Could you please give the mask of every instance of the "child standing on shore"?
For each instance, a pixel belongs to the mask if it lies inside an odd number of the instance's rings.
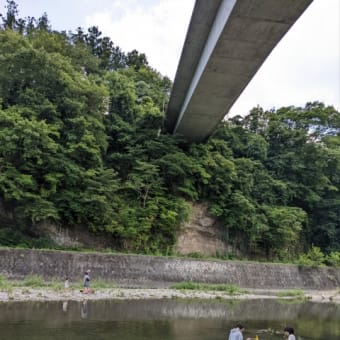
[[[64,290],[67,291],[69,290],[69,279],[70,278],[66,277],[64,283]]]

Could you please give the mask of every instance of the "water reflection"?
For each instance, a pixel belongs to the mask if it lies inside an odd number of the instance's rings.
[[[62,306],[62,311],[66,313],[67,311],[68,305],[68,301],[63,301]]]
[[[299,304],[289,304],[272,300],[231,301],[165,300],[131,301],[90,301],[84,300],[80,302],[65,301],[61,303],[47,302],[20,303],[16,302],[0,304],[0,338],[17,340],[28,339],[69,339],[74,340],[83,339],[114,339],[125,340],[148,339],[177,340],[182,339],[191,340],[195,339],[206,340],[225,340],[230,329],[235,323],[242,321],[246,327],[245,338],[259,336],[260,340],[283,340],[282,329],[287,325],[293,326],[301,339],[308,340],[340,339],[340,306],[333,304],[318,304],[310,302]]]
[[[87,301],[85,298],[82,302],[81,309],[81,317],[82,319],[86,319],[87,317]]]

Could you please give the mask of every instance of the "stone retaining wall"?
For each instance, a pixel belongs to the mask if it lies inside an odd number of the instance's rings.
[[[340,268],[324,268],[302,267],[291,265],[250,263],[233,261],[216,261],[192,259],[158,257],[135,255],[120,255],[55,251],[8,249],[0,249],[0,274],[13,279],[22,279],[27,276],[34,275],[41,276],[48,280],[55,279],[63,281],[67,275],[73,281],[78,281],[82,279],[84,271],[90,268],[92,280],[103,279],[127,286],[134,286],[163,287],[175,282],[188,281],[207,283],[215,283],[234,284],[240,287],[250,288],[287,289],[299,288],[304,289],[330,289],[340,287]]]

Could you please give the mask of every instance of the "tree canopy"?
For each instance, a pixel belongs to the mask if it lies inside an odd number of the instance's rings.
[[[281,259],[294,258],[316,246],[326,253],[340,251],[340,112],[319,102],[308,103],[303,107],[289,106],[267,112],[258,107],[243,117],[233,117],[222,122],[211,137],[203,143],[187,143],[183,137],[169,134],[162,128],[172,82],[150,66],[145,55],[135,50],[125,53],[107,37],[103,37],[98,27],[78,28],[73,32],[52,31],[46,12],[41,18],[18,18],[18,8],[14,1],[7,1],[7,13],[1,15],[0,36],[0,244],[11,245],[22,243],[29,244],[37,224],[48,221],[66,226],[78,225],[85,229],[106,234],[119,249],[156,254],[171,254],[179,226],[187,218],[190,202],[205,201],[209,203],[210,211],[222,223],[226,242],[246,256]]]

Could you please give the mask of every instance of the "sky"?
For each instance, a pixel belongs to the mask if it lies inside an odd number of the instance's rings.
[[[259,105],[267,110],[291,105],[302,106],[311,101],[321,101],[340,110],[340,0],[314,0],[308,8],[272,52],[230,110],[229,115],[246,115],[254,107]],[[164,75],[174,79],[181,52],[195,0],[28,0],[17,0],[20,17],[33,16],[37,18],[46,12],[54,30],[74,30],[78,27],[98,26],[100,30],[125,52],[135,49],[146,54],[150,65]],[[6,1],[0,0],[0,13],[4,13]]]

